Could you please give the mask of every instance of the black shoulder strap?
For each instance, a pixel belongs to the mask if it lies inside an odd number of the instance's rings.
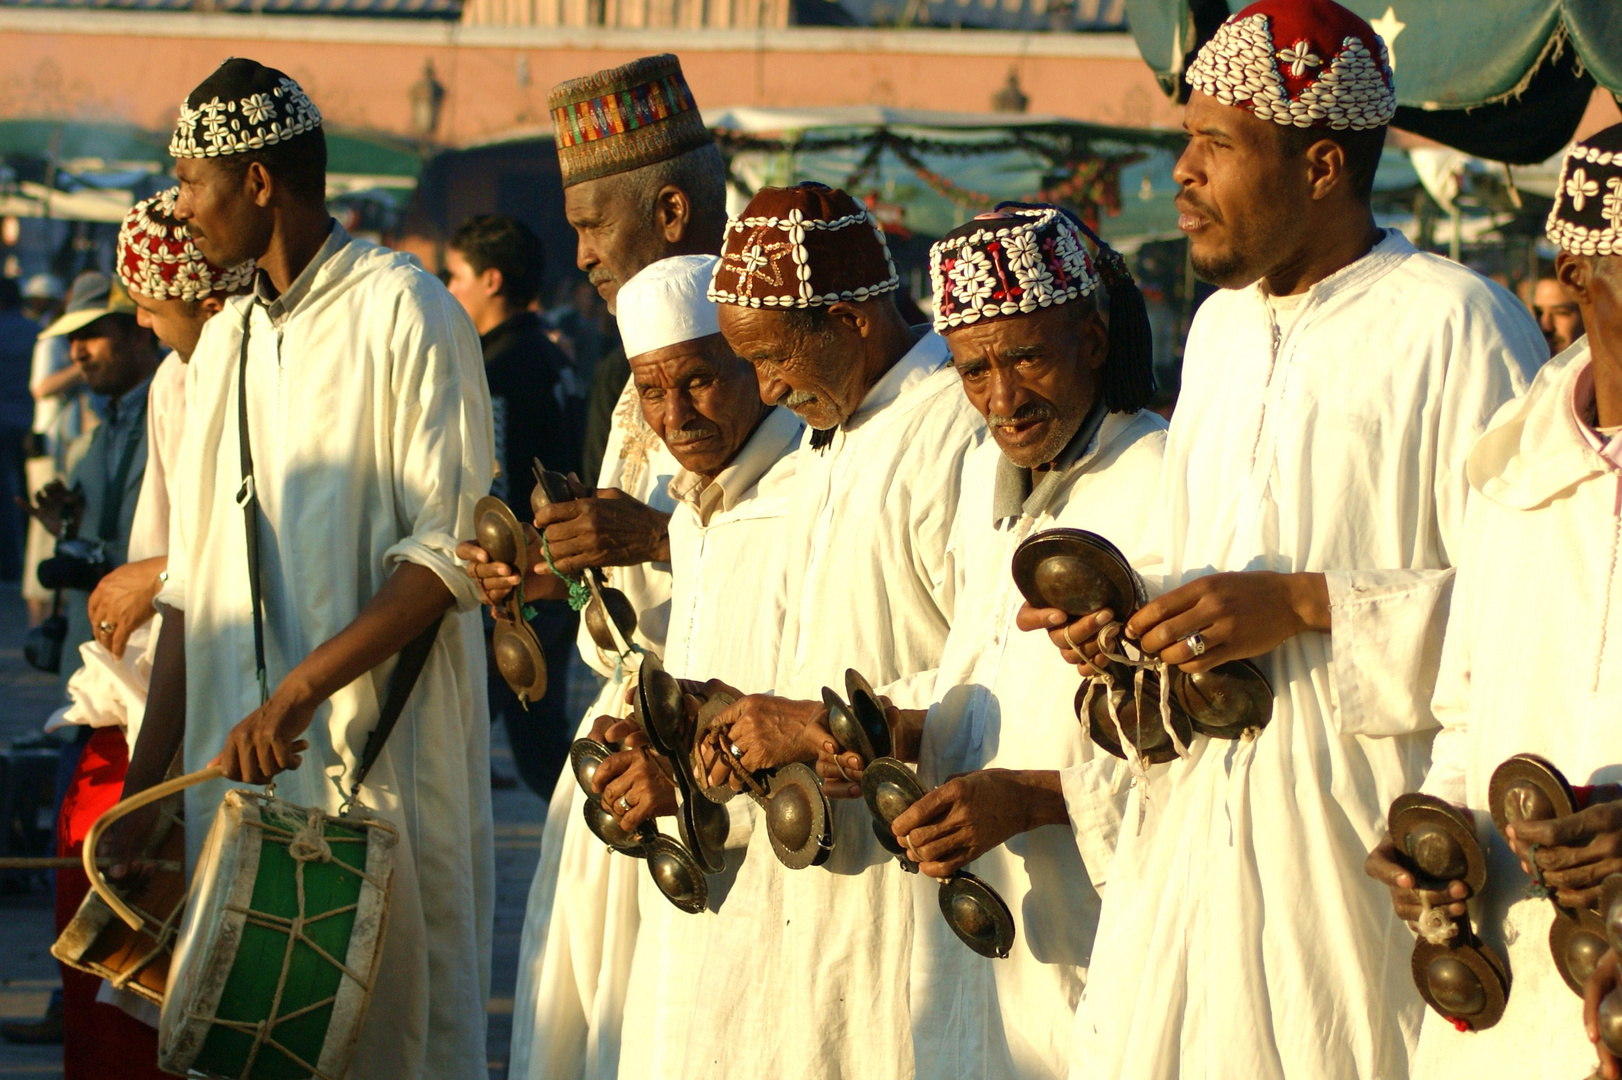
[[[244,516],[257,676],[262,704],[269,699],[264,634],[261,565],[257,524],[258,508],[247,411],[246,378],[251,320],[254,303],[251,299],[246,308],[239,359],[238,390],[239,443],[242,479],[236,500],[244,512]],[[398,721],[426,662],[443,620],[439,618],[401,649],[377,723],[368,736],[351,782],[351,799],[379,757],[385,743]]]

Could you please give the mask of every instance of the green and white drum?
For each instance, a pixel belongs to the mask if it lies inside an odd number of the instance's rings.
[[[193,878],[161,1016],[159,1065],[169,1073],[236,1080],[341,1080],[346,1075],[372,991],[386,925],[397,834],[388,823],[356,813],[335,817],[250,790],[228,791],[210,830]]]

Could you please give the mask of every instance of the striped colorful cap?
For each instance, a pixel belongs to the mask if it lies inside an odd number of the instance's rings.
[[[679,59],[673,54],[660,54],[559,84],[548,95],[564,187],[612,174],[629,171],[672,158],[712,142],[681,71]]]

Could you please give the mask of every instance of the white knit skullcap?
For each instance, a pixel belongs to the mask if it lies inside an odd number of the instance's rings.
[[[647,266],[622,286],[617,297],[617,318],[623,345],[628,358],[684,342],[719,334],[717,304],[706,296],[718,259],[710,255],[682,255],[660,260]]]

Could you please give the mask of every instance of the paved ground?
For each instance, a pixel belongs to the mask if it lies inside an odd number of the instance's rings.
[[[497,880],[492,999],[488,1013],[491,1080],[500,1080],[505,1075],[518,947],[526,898],[538,855],[545,803],[521,786],[495,792]],[[32,885],[15,881],[0,890],[0,1019],[41,1016],[52,991],[58,984],[57,965],[48,952],[54,936],[51,897],[43,877]],[[56,678],[36,672],[23,661],[20,648],[27,625],[23,606],[14,586],[0,584],[0,746],[33,737],[57,701]],[[21,1047],[0,1042],[0,1080],[16,1077],[61,1078],[61,1047]],[[579,715],[596,692],[582,663],[571,668],[571,715]],[[496,728],[492,753],[497,770],[510,776],[515,773],[502,729]]]

